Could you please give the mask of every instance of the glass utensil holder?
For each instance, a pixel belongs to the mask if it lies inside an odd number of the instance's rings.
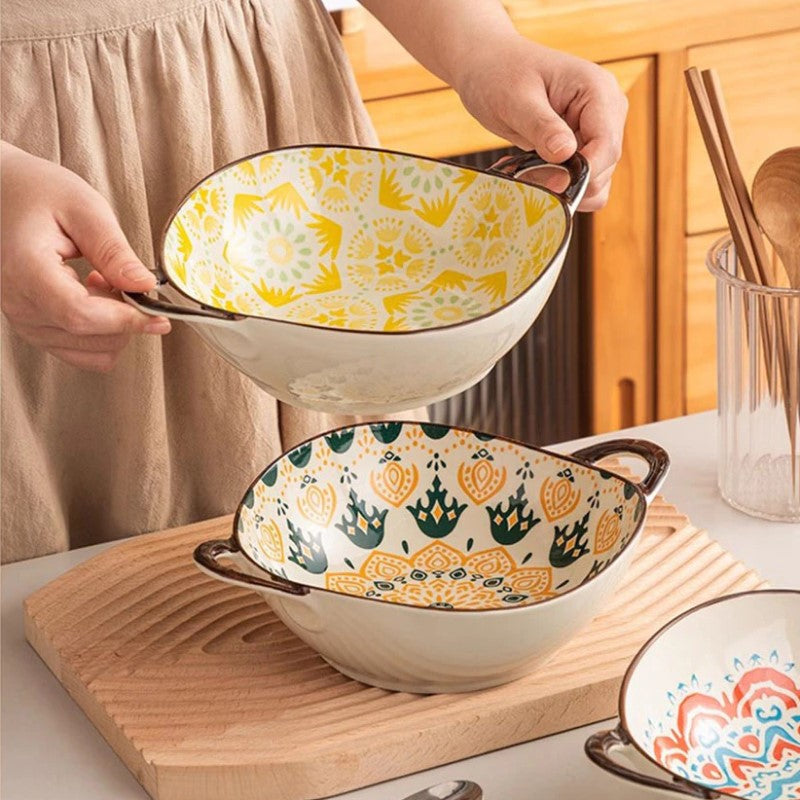
[[[732,506],[753,516],[785,522],[800,522],[800,289],[761,286],[744,280],[733,244],[727,237],[719,241],[708,252],[707,266],[716,280],[717,311],[719,488],[724,499]]]

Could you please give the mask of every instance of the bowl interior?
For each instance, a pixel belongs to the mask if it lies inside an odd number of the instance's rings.
[[[243,314],[325,327],[388,332],[442,327],[485,315],[523,293],[555,258],[567,234],[567,215],[559,199],[539,187],[428,159],[359,148],[335,147],[294,147],[252,157],[225,168],[204,180],[183,202],[167,229],[163,249],[163,266],[172,283],[185,294],[206,305]]]
[[[649,646],[633,668],[623,698],[624,723],[637,745],[652,759],[672,773],[718,792],[755,800],[781,800],[800,796],[800,592],[766,592],[736,596],[704,607],[674,623]]]
[[[239,509],[237,536],[244,553],[261,568],[301,584],[404,605],[467,609],[497,609],[528,605],[571,590],[608,567],[633,536],[644,513],[644,500],[631,483],[601,470],[499,438],[434,424],[392,422],[344,428],[297,447],[268,468],[250,489]]]

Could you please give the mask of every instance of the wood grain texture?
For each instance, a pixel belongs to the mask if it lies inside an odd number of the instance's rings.
[[[702,234],[688,237],[684,240],[685,250],[687,296],[686,303],[686,351],[685,355],[686,369],[685,375],[686,413],[695,413],[716,408],[717,393],[716,314],[716,282],[706,265],[707,254],[712,244],[726,233],[723,229],[709,234]]]
[[[608,65],[628,97],[629,105],[622,156],[615,170],[609,202],[604,209],[592,215],[591,232],[587,248],[591,265],[590,297],[591,327],[589,334],[589,362],[592,366],[591,431],[599,433],[646,423],[653,420],[655,411],[655,206],[655,60],[643,58]]]
[[[441,89],[407,96],[368,101],[366,107],[383,147],[433,157],[444,157],[508,146],[508,142],[486,129],[464,108],[457,93],[450,89]]]
[[[685,401],[686,281],[684,243],[684,232],[686,193],[686,172],[685,168],[687,95],[683,72],[686,67],[686,50],[660,53],[657,58],[657,95],[656,206],[657,210],[656,247],[656,419],[676,417],[686,412]]]
[[[774,152],[800,143],[800,104],[791,100],[800,96],[800,29],[775,35],[710,45],[690,49],[688,56],[689,64],[699,68],[714,67],[718,73],[724,90],[732,134],[745,182],[749,187],[761,162]],[[710,164],[697,126],[693,119],[688,127],[687,172],[687,216],[686,229],[689,234],[709,231],[724,227],[726,222]]]
[[[32,595],[25,603],[26,638],[153,798],[160,800],[302,800],[323,797],[613,716],[622,675],[636,649],[661,625],[693,604],[732,592],[766,587],[765,582],[660,498],[651,509],[629,573],[609,606],[544,667],[512,684],[472,694],[420,696],[367,687],[341,676],[283,626],[257,594],[220,583],[200,573],[191,562],[191,551],[201,540],[229,534],[229,517],[132,539],[82,564]]]

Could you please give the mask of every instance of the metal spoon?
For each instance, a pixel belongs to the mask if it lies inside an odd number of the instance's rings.
[[[771,242],[786,270],[792,288],[800,288],[800,147],[792,147],[780,151],[772,155],[761,165],[754,179],[752,194],[755,213],[760,226]]]
[[[416,793],[405,798],[405,800],[482,800],[483,796],[482,790],[480,786],[470,781],[460,780],[438,784]]]

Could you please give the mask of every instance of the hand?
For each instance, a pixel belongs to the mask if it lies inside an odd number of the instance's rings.
[[[114,290],[147,291],[155,287],[155,276],[143,266],[129,245],[107,201],[73,172],[2,142],[2,244],[0,250],[0,269],[2,273],[2,311],[20,336],[66,362],[85,369],[104,372],[112,369],[132,334],[164,335],[171,329],[168,319],[146,316],[121,300]],[[83,285],[75,271],[64,261],[84,256],[94,268]]]
[[[525,150],[533,149],[550,162],[563,162],[579,148],[591,165],[591,179],[579,208],[585,212],[602,208],[607,202],[612,174],[621,154],[623,132],[628,106],[627,98],[610,72],[588,61],[538,45],[514,33],[495,44],[487,42],[468,59],[463,57],[453,82],[465,106],[485,127]]]

